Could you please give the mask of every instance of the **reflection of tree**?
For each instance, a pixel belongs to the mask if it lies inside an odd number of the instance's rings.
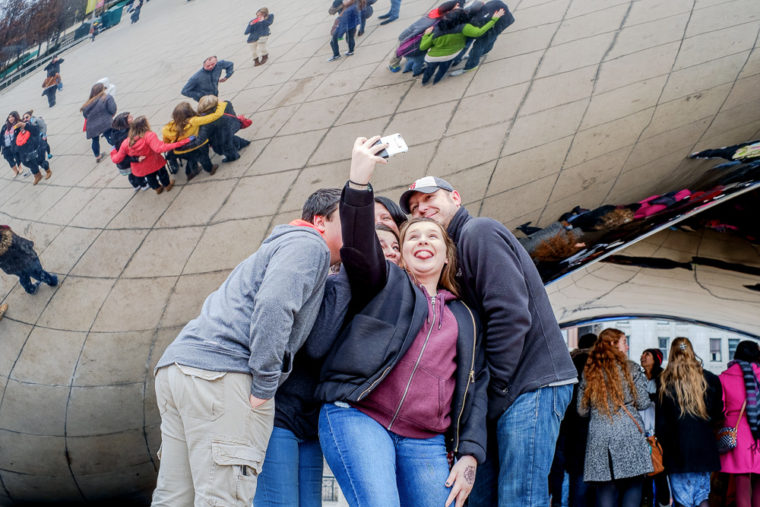
[[[0,3],[2,7],[0,22],[0,61],[4,62],[0,66],[0,70],[7,67],[6,62],[17,59],[22,53],[35,45],[40,46],[46,40],[49,44],[55,44],[63,31],[76,22],[76,16],[83,15],[87,0],[38,0],[31,2],[24,0],[5,0]]]

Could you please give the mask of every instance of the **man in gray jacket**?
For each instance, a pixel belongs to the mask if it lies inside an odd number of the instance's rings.
[[[203,67],[192,76],[182,89],[181,94],[197,101],[202,97],[206,95],[219,96],[218,83],[223,82],[230,78],[234,71],[234,66],[233,62],[222,60],[218,60],[216,56],[212,56],[204,60]],[[220,77],[223,70],[226,72],[224,78]]]
[[[161,418],[162,445],[159,454],[161,462],[156,489],[153,496],[153,506],[201,505],[250,506],[255,493],[257,477],[263,462],[274,419],[274,394],[290,373],[294,357],[309,333],[320,307],[329,266],[339,261],[342,241],[338,208],[340,189],[323,189],[311,194],[304,206],[301,220],[277,226],[256,252],[237,266],[219,288],[207,297],[199,316],[185,326],[156,365],[156,396]]]

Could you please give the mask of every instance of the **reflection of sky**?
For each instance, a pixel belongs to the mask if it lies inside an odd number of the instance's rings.
[[[562,261],[556,264],[556,268],[547,270],[546,263],[540,263],[545,284],[549,285],[577,269],[590,265],[611,255],[635,243],[731,199],[760,188],[760,181],[748,177],[746,181],[730,183],[722,187],[720,185],[704,189],[708,196],[704,200],[698,199],[694,201],[686,199],[677,203],[672,206],[644,219],[640,219],[608,231],[605,236],[613,234],[619,237],[608,244],[603,235],[596,244],[590,245]],[[741,165],[732,172],[725,174],[724,180],[747,167]]]

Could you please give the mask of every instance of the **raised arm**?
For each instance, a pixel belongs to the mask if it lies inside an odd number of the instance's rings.
[[[117,164],[123,161],[126,156],[126,152],[129,141],[129,138],[125,138],[118,149],[113,149],[110,154],[113,163]]]
[[[151,150],[158,153],[167,152],[178,148],[184,146],[193,140],[193,136],[173,143],[163,143],[154,132],[148,132],[145,137],[148,144]]]
[[[343,190],[340,205],[340,213],[343,242],[341,257],[352,289],[352,307],[362,307],[384,287],[387,280],[387,268],[385,259],[374,229],[374,194],[369,183],[376,163],[388,163],[385,159],[376,155],[385,145],[372,146],[380,137],[376,136],[372,138],[357,138],[354,144],[349,180]]]
[[[216,110],[212,113],[206,115],[202,115],[192,117],[189,121],[192,125],[199,126],[211,123],[219,119],[224,113],[227,102],[223,101],[218,101]]]

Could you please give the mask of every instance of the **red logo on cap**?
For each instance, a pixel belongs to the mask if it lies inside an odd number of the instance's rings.
[[[415,183],[413,183],[409,186],[409,190],[411,190],[415,189],[416,185],[416,181]]]

